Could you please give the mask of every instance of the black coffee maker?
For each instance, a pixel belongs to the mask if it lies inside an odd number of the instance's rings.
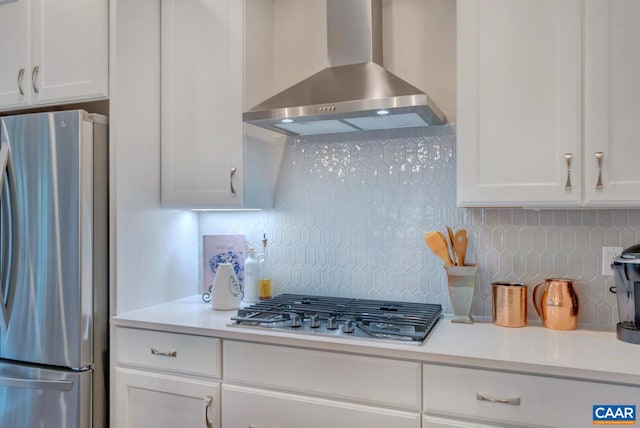
[[[611,265],[614,272],[619,318],[620,322],[617,325],[617,338],[623,341],[636,344],[640,344],[640,243],[624,250],[621,255],[614,260]]]

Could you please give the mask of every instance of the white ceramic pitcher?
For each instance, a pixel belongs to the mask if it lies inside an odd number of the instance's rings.
[[[244,294],[241,286],[238,280],[231,263],[222,263],[219,264],[213,281],[211,295],[212,308],[218,310],[231,310],[238,309]]]

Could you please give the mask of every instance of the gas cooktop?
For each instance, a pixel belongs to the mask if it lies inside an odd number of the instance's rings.
[[[341,337],[362,337],[414,343],[422,343],[441,316],[442,308],[440,304],[431,304],[345,298],[288,294],[282,294],[238,310],[237,315],[231,318],[234,322],[231,326],[274,329],[286,331]]]

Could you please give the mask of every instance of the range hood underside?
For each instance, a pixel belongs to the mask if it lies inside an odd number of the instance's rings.
[[[244,121],[273,131],[289,135],[299,135],[320,134],[366,130],[436,125],[445,124],[445,117],[432,100],[424,93],[373,62],[327,68],[308,78],[258,105],[243,115]]]
[[[414,104],[416,96],[410,96],[403,100],[393,99],[396,105],[405,102],[406,107],[394,107],[391,114],[380,115],[376,112],[383,110],[389,110],[388,103],[384,103],[385,100],[353,101],[332,105],[330,112],[319,112],[320,109],[328,108],[326,105],[316,105],[301,107],[272,110],[268,112],[271,117],[260,119],[245,120],[249,123],[277,132],[293,136],[374,130],[435,125],[444,123],[433,112],[426,110],[422,105],[418,106]],[[293,120],[292,122],[282,123],[283,118]]]

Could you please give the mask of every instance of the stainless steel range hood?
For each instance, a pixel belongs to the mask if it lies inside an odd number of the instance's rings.
[[[287,135],[304,135],[434,125],[446,123],[445,117],[427,94],[382,67],[382,25],[381,0],[327,0],[327,40],[329,67],[324,69],[261,103],[244,113],[243,118],[245,122]]]

